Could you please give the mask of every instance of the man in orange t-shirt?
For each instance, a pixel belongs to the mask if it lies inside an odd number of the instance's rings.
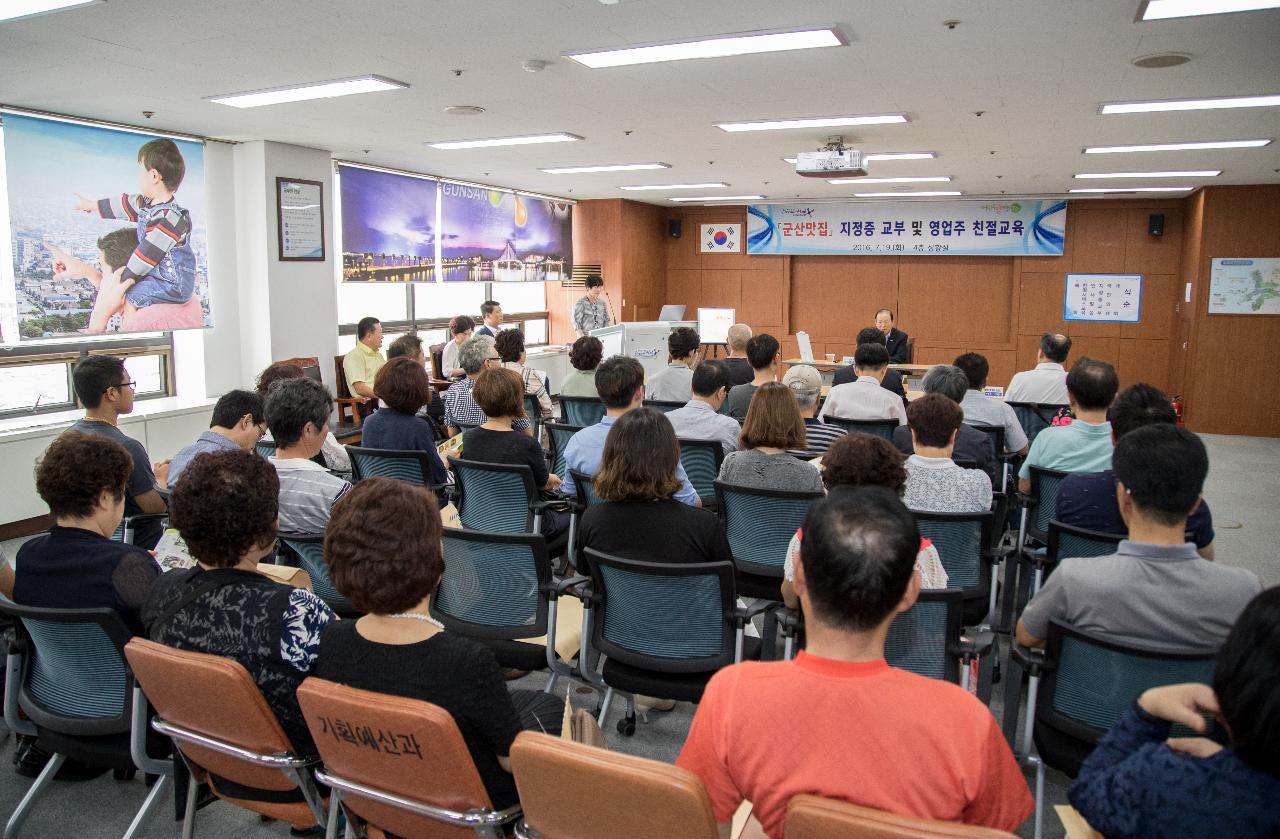
[[[747,799],[769,838],[782,839],[786,804],[796,794],[816,794],[913,817],[968,823],[1015,831],[1034,806],[1026,781],[989,710],[959,686],[892,668],[884,660],[884,640],[894,617],[914,605],[920,586],[913,567],[921,538],[911,513],[891,491],[880,487],[841,487],[813,505],[805,521],[794,586],[806,616],[807,650],[790,662],[748,662],[723,669],[709,682],[677,764],[699,775],[706,786],[724,837],[738,805]]]

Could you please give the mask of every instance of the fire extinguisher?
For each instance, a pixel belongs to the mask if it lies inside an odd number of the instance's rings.
[[[1172,398],[1172,406],[1175,413],[1176,423],[1178,427],[1184,427],[1184,406],[1183,397],[1179,395]]]

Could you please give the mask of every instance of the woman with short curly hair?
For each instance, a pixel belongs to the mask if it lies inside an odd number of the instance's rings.
[[[574,397],[598,398],[599,394],[595,384],[595,372],[603,356],[603,345],[599,338],[584,336],[576,340],[570,349],[569,360],[573,369],[566,376],[560,390],[560,395]]]
[[[325,540],[325,554],[334,584],[356,607],[369,613],[357,620],[332,623],[322,633],[315,675],[356,688],[427,701],[445,708],[456,721],[495,809],[503,809],[519,802],[507,757],[512,741],[522,728],[558,734],[563,720],[563,701],[538,691],[520,690],[508,692],[497,660],[487,647],[462,635],[446,631],[429,615],[428,602],[444,571],[439,514],[426,491],[385,477],[363,480],[335,506]]]
[[[525,342],[523,333],[517,329],[506,329],[499,332],[495,339],[495,349],[501,357],[502,366],[520,374],[524,383],[526,395],[534,397],[538,403],[540,416],[545,419],[552,415],[552,404],[543,379],[535,369],[525,366],[526,356]]]
[[[228,657],[242,664],[257,683],[295,748],[305,754],[314,754],[314,745],[295,698],[296,688],[309,673],[317,653],[320,630],[336,617],[330,608],[313,593],[281,584],[257,572],[257,565],[273,552],[276,541],[279,484],[276,471],[268,461],[252,452],[237,450],[200,454],[185,468],[171,493],[170,518],[197,564],[193,569],[171,571],[155,583],[142,614],[151,640],[173,647]]]

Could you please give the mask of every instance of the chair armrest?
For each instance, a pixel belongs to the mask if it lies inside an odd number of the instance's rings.
[[[962,635],[960,639],[959,650],[961,658],[967,662],[973,659],[988,655],[995,649],[995,633],[989,630],[975,630],[966,635]]]
[[[776,611],[775,615],[778,625],[780,633],[783,637],[790,637],[794,636],[803,624],[803,614],[797,609],[792,609],[782,605]]]
[[[590,586],[591,578],[580,575],[560,579],[552,579],[550,583],[544,584],[540,589],[549,596],[555,598],[568,594],[585,600],[591,593]]]
[[[776,601],[761,600],[754,605],[749,607],[743,607],[735,606],[730,613],[736,624],[740,626],[744,625],[752,619],[757,616],[780,606],[780,604]]]
[[[1031,677],[1039,677],[1045,669],[1044,652],[1014,644],[1010,652],[1011,660]]]

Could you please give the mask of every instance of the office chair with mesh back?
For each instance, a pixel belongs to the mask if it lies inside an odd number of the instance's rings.
[[[679,439],[679,443],[681,463],[691,484],[701,499],[704,508],[717,509],[718,504],[714,487],[724,459],[723,445],[717,440],[699,440]]]
[[[574,397],[561,395],[559,399],[562,415],[562,423],[570,425],[585,427],[597,424],[605,416],[605,407],[599,397]]]
[[[338,591],[329,575],[327,563],[324,556],[324,535],[303,535],[281,534],[279,538],[298,558],[300,567],[304,569],[310,578],[313,592],[339,614],[348,616],[361,614],[350,601]]]
[[[897,615],[890,626],[885,643],[885,658],[890,665],[924,676],[956,683],[968,689],[971,681],[970,663],[976,659],[981,661],[981,671],[976,692],[985,705],[990,695],[991,654],[994,649],[994,636],[990,631],[974,632],[971,638],[962,635],[963,592],[957,588],[942,589],[922,590],[912,608]]]
[[[718,507],[737,573],[736,584],[740,594],[777,602],[781,597],[780,589],[787,550],[813,502],[823,497],[823,493],[787,491],[738,486],[717,480],[714,484]]]
[[[851,419],[827,415],[822,422],[844,428],[848,433],[862,432],[892,440],[893,433],[899,426],[897,419],[879,420],[863,420]]]
[[[565,479],[568,475],[565,464],[564,453],[570,439],[577,431],[581,430],[581,426],[552,422],[548,422],[543,425],[547,429],[548,443],[548,458],[550,471]]]
[[[1035,438],[1041,430],[1051,426],[1054,418],[1063,410],[1070,406],[1063,404],[1047,404],[1005,401],[1013,410],[1028,439],[1028,443],[1034,442]]]
[[[539,533],[543,514],[550,503],[541,500],[533,479],[533,472],[527,464],[501,464],[467,460],[454,456],[449,458],[449,467],[454,475],[454,500],[462,526],[467,529],[509,533]],[[552,546],[554,554],[557,549],[561,544]]]
[[[1033,466],[1029,468],[1030,492],[1019,496],[1022,506],[1018,536],[1015,548],[1015,561],[1007,564],[1005,581],[1006,597],[1003,609],[1002,626],[1012,627],[1030,595],[1036,591],[1043,575],[1031,543],[1047,544],[1049,524],[1055,513],[1058,489],[1069,473]]]
[[[913,511],[922,537],[930,539],[936,548],[949,580],[948,587],[962,589],[964,596],[963,624],[967,626],[974,626],[993,613],[995,588],[992,581],[992,567],[991,534],[994,518],[992,512],[970,513],[938,513]]]

